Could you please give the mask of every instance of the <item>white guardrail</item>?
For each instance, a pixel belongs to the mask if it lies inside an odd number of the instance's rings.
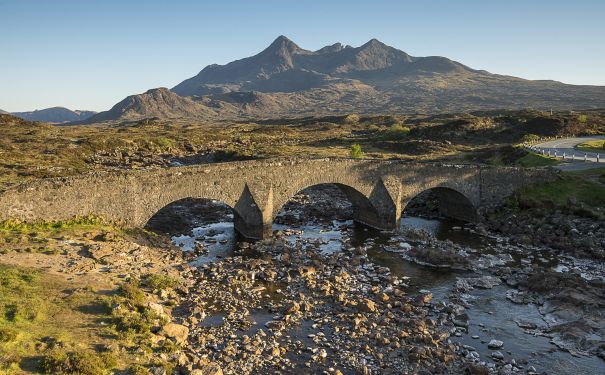
[[[601,162],[605,163],[605,154],[603,154],[592,152],[587,152],[576,150],[572,148],[570,149],[566,148],[570,152],[557,150],[557,148],[539,147],[533,146],[535,145],[558,139],[575,138],[575,136],[565,137],[558,136],[556,137],[548,137],[540,138],[530,142],[521,143],[523,147],[528,150],[546,156],[552,157],[566,161],[593,162],[599,163]]]

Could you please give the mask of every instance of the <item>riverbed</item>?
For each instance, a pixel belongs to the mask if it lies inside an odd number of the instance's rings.
[[[510,297],[512,286],[505,283],[461,290],[457,284],[460,279],[473,279],[498,274],[500,267],[514,272],[534,266],[547,268],[555,272],[577,272],[587,279],[605,279],[602,265],[562,255],[549,249],[530,249],[512,244],[508,239],[489,234],[478,234],[474,227],[452,220],[406,216],[402,218],[400,231],[396,233],[384,232],[358,225],[351,220],[338,219],[318,220],[305,214],[299,207],[292,206],[280,213],[281,219],[288,217],[296,220],[277,220],[273,227],[274,237],[287,241],[291,245],[301,249],[318,247],[325,254],[332,254],[354,248],[364,248],[373,265],[389,268],[391,274],[405,281],[408,293],[432,294],[432,304],[439,306],[454,305],[463,307],[466,321],[460,322],[450,340],[459,344],[459,355],[495,370],[526,373],[571,374],[592,374],[605,373],[605,362],[599,356],[576,350],[560,350],[548,333],[549,315],[540,312],[540,306],[532,303],[514,303]],[[173,236],[173,242],[185,251],[197,253],[191,264],[201,267],[235,255],[242,255],[254,258],[260,254],[245,253],[246,243],[234,232],[232,215],[226,215],[221,219],[199,225],[187,233]],[[410,255],[407,249],[419,247],[432,247],[435,243],[450,248],[472,261],[464,267],[446,267],[442,265],[429,264]],[[252,328],[263,327],[274,318],[271,311],[253,311],[249,317]],[[299,338],[313,337],[319,332],[308,322],[304,322],[292,333]],[[224,316],[210,314],[200,324],[209,326],[222,324]],[[487,347],[491,340],[502,341],[500,347]],[[423,234],[418,238],[409,234]]]

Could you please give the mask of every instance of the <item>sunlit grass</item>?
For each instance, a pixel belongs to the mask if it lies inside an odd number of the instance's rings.
[[[593,141],[588,141],[580,144],[576,146],[576,149],[587,152],[605,153],[605,140],[591,140]]]
[[[518,159],[517,159],[516,163],[524,167],[532,167],[551,166],[559,164],[559,162],[557,159],[539,154],[530,152],[528,154]]]

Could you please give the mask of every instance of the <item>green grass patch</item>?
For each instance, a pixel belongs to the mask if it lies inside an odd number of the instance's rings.
[[[576,146],[576,149],[587,152],[605,153],[605,140],[592,140],[594,141],[590,141],[582,143]]]
[[[561,207],[568,207],[570,200],[574,199],[578,202],[590,208],[599,207],[605,207],[605,186],[597,182],[592,181],[576,173],[566,173],[557,181],[529,186],[521,189],[516,194],[517,200],[539,202],[546,203]]]
[[[4,341],[11,336],[5,333],[16,324],[32,322],[43,318],[47,309],[47,303],[45,299],[43,286],[40,282],[40,276],[37,271],[0,265],[0,329],[5,329]]]
[[[534,167],[551,166],[559,164],[559,162],[557,159],[539,154],[530,152],[528,154],[516,160],[515,164],[520,165],[524,167]]]
[[[360,145],[358,144],[352,144],[350,148],[350,157],[353,158],[361,158],[363,155],[363,153]]]
[[[131,341],[143,341],[150,335],[152,326],[164,323],[166,323],[166,319],[147,307],[144,293],[140,287],[139,281],[130,281],[121,285],[118,290],[118,294],[108,299],[107,304],[111,310],[112,318],[112,326],[116,334],[123,339]]]
[[[26,239],[30,242],[39,242],[46,238],[71,233],[78,233],[91,230],[101,230],[117,232],[122,232],[99,217],[91,216],[86,216],[63,221],[42,221],[30,222],[18,220],[8,220],[0,222],[0,242],[13,242],[20,239]]]
[[[382,139],[387,140],[394,141],[401,140],[406,138],[410,132],[410,128],[398,123],[391,126],[386,131],[382,133]]]
[[[90,288],[72,289],[59,277],[32,269],[7,265],[0,265],[0,374],[9,373],[23,373],[41,365],[40,359],[55,348],[69,348],[92,347],[107,343],[109,339],[109,326],[98,324],[102,321],[111,322],[111,311],[105,308],[105,300],[110,297],[100,295]],[[49,373],[74,373],[56,368]],[[76,356],[69,360],[78,362],[80,357]],[[101,372],[83,372],[79,373],[103,373]]]
[[[67,351],[63,349],[56,349],[45,356],[40,366],[40,370],[47,374],[67,374],[96,375],[109,374],[111,369],[117,367],[117,361],[114,355],[108,352],[98,353],[89,350]]]
[[[143,278],[142,283],[144,286],[153,289],[161,289],[159,290],[168,289],[172,289],[179,286],[180,284],[179,280],[170,276],[166,275],[158,274],[148,274]]]
[[[159,137],[152,141],[159,149],[161,151],[168,151],[174,147],[176,143],[177,142],[173,139],[165,137]]]

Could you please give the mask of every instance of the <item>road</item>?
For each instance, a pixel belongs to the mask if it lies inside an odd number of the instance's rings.
[[[593,152],[587,152],[576,150],[574,146],[592,140],[605,139],[605,136],[593,136],[589,137],[582,137],[558,139],[552,140],[534,145],[528,148],[532,151],[555,157],[565,162],[558,168],[565,170],[580,170],[601,167],[605,167],[605,153],[598,154]]]

